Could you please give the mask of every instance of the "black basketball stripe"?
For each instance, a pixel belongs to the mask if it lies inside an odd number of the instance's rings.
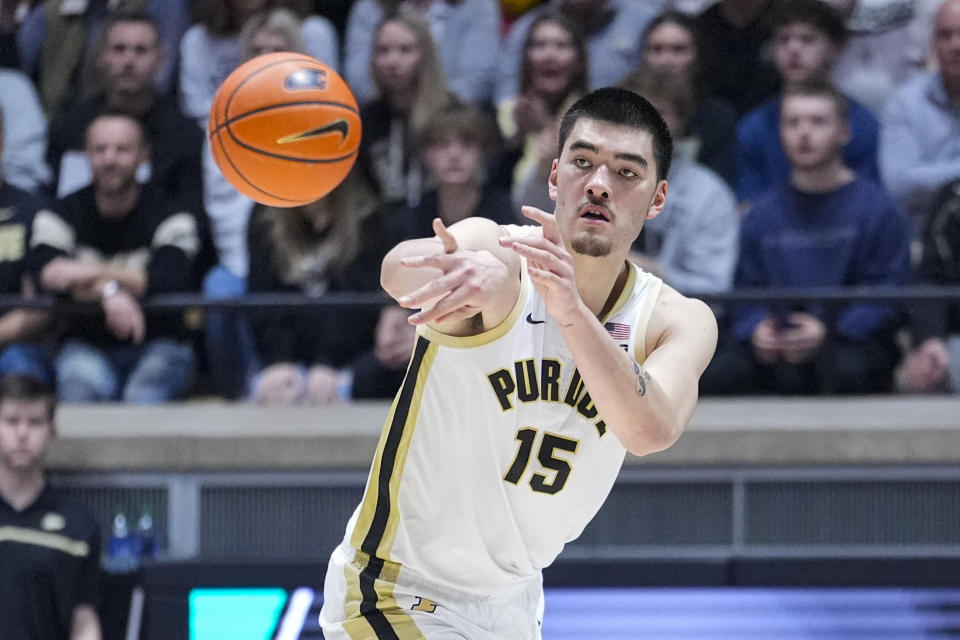
[[[352,107],[343,103],[331,101],[297,101],[293,102],[285,102],[272,105],[263,106],[253,110],[231,117],[219,124],[216,128],[209,131],[211,136],[229,125],[255,114],[275,109],[285,108],[283,107],[305,105],[336,106],[353,113],[359,115],[358,111]]]
[[[425,353],[430,345],[430,341],[420,335],[417,340],[412,359],[403,383],[382,455],[377,483],[377,499],[374,514],[369,528],[360,549],[374,558],[384,535],[391,509],[390,488],[389,484],[396,464],[396,457],[410,409],[412,399]],[[374,606],[376,596],[374,592]]]
[[[245,149],[271,158],[293,162],[308,164],[328,164],[340,162],[358,154],[358,148],[345,155],[332,158],[319,159],[307,158],[301,158],[279,154],[254,147],[238,139],[228,126],[226,131],[235,143]]]
[[[378,640],[400,640],[382,611],[377,608],[377,595],[375,587],[375,583],[381,573],[384,563],[382,559],[371,556],[370,560],[359,576],[360,587],[363,598],[360,605],[360,612],[375,633]]]
[[[221,149],[222,155],[241,179],[255,190],[268,196],[282,201],[291,203],[291,206],[305,205],[304,201],[287,198],[270,193],[254,183],[247,177],[246,177],[227,152],[221,140],[221,136],[219,134],[215,136]]]

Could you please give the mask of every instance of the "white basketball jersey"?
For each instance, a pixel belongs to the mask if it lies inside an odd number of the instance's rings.
[[[473,337],[450,337],[421,325],[405,381],[394,402],[384,428],[362,502],[348,524],[346,543],[374,561],[394,568],[389,573],[410,571],[443,586],[478,594],[490,594],[532,579],[560,553],[565,543],[577,538],[605,500],[622,466],[625,448],[607,427],[591,401],[560,332],[524,270],[519,298],[508,318],[497,327]],[[645,360],[645,333],[662,281],[630,264],[627,285],[603,323],[612,337],[641,363]]]

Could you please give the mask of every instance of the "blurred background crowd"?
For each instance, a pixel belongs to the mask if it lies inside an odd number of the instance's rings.
[[[449,225],[471,215],[522,224],[521,203],[553,210],[545,186],[556,153],[558,118],[583,92],[616,84],[645,95],[660,110],[676,141],[666,209],[640,233],[632,259],[683,293],[714,295],[745,289],[960,284],[960,0],[150,0],[25,0],[0,3],[0,110],[2,117],[0,219],[0,294],[27,298],[52,295],[80,305],[8,308],[0,317],[0,373],[27,372],[55,385],[59,401],[153,403],[203,395],[267,403],[326,403],[392,396],[403,375],[413,338],[406,311],[396,306],[301,310],[284,307],[144,311],[153,294],[188,293],[216,300],[283,291],[315,297],[338,292],[379,292],[379,263],[396,241],[430,234],[434,216]],[[716,306],[723,338],[701,385],[704,394],[941,393],[960,392],[960,318],[948,303],[754,301]],[[291,210],[260,206],[234,190],[214,164],[204,132],[215,91],[232,70],[253,56],[274,51],[305,51],[342,73],[360,102],[364,138],[354,170],[340,188],[316,203]]]

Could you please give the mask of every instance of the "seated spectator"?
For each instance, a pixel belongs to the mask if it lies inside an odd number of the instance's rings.
[[[39,198],[15,187],[0,178],[0,294],[15,296],[33,297],[36,293],[36,283],[27,270],[27,251],[30,241],[30,231],[34,216],[40,205]],[[49,314],[41,309],[15,308],[0,311],[0,376],[12,373],[27,374],[48,383],[53,382],[52,367],[46,343],[46,333],[49,323]],[[0,110],[0,130],[6,129],[3,125],[3,112]],[[0,150],[4,147],[2,134],[0,134]]]
[[[462,105],[452,105],[437,114],[426,126],[420,136],[421,156],[434,188],[426,193],[418,206],[411,208],[401,205],[393,215],[398,239],[429,237],[433,234],[432,225],[433,219],[439,217],[447,227],[467,217],[483,216],[504,224],[515,223],[517,218],[508,193],[486,181],[486,168],[497,147],[498,137],[495,126],[488,117],[476,108]]]
[[[392,244],[388,227],[372,191],[363,181],[362,174],[354,170],[336,190],[315,203],[290,209],[256,206],[250,222],[249,235],[251,269],[248,282],[250,293],[295,292],[313,296],[346,291],[379,292],[380,262]],[[373,334],[378,313],[360,309],[338,309],[314,312],[262,310],[252,316],[257,355],[262,368],[252,386],[252,399],[262,403],[325,403],[333,400],[330,381],[338,377],[338,372],[367,350]]]
[[[783,86],[828,78],[832,66],[844,44],[846,37],[845,26],[836,11],[820,0],[789,0],[778,5],[773,15],[773,53]],[[736,163],[738,175],[737,196],[745,206],[764,192],[787,181],[791,168],[778,135],[782,97],[774,96],[746,115],[737,127]],[[843,150],[844,165],[867,177],[878,179],[877,156],[879,125],[873,114],[859,103],[848,99],[851,138]]]
[[[266,7],[267,13],[272,13],[271,9],[283,9],[293,14],[299,22],[300,28],[300,35],[303,42],[303,51],[309,55],[323,62],[339,72],[341,68],[340,49],[341,33],[324,14],[323,10],[315,9],[313,0],[270,0]]]
[[[0,69],[0,108],[6,115],[3,136],[6,143],[0,161],[5,181],[23,190],[37,192],[45,188],[50,178],[50,171],[44,159],[44,152],[47,145],[47,121],[34,86],[22,72],[12,69]]]
[[[363,135],[357,164],[384,201],[404,201],[407,206],[414,207],[418,205],[424,188],[422,168],[415,152],[414,144],[419,132],[436,113],[448,105],[451,99],[441,63],[427,24],[414,13],[401,12],[385,19],[376,30],[371,61],[371,72],[379,94],[378,98],[361,109]]]
[[[771,33],[770,16],[774,0],[719,0],[698,15],[696,20],[703,43],[704,74],[712,95],[733,106],[737,113],[741,117],[766,99],[778,89],[778,78],[775,68],[764,52]]]
[[[924,393],[941,392],[960,393],[960,305],[937,302],[912,304],[911,347],[897,371],[896,380],[898,390],[910,393]],[[960,178],[942,189],[921,236],[922,253],[916,271],[916,278],[920,283],[938,285],[960,285]]]
[[[892,95],[884,112],[880,143],[880,166],[885,184],[914,221],[917,231],[923,230],[935,198],[945,186],[960,177],[960,94],[960,0],[945,0],[937,13],[933,37],[934,50],[939,66],[938,72],[921,76],[909,81]]]
[[[669,195],[662,212],[645,223],[629,257],[635,264],[666,281],[670,285],[684,294],[724,291],[730,289],[737,258],[739,225],[740,219],[732,191],[717,174],[695,161],[693,148],[684,144],[682,134],[688,127],[696,104],[693,88],[686,75],[674,73],[667,69],[653,69],[642,65],[624,81],[623,86],[645,97],[661,114],[674,140],[673,158],[667,178]]]
[[[181,111],[204,127],[216,92],[225,79],[243,60],[241,38],[241,31],[247,20],[259,12],[272,8],[271,0],[250,0],[243,2],[228,0],[199,0],[195,5],[196,23],[187,30],[180,43],[181,62],[179,79],[180,80]],[[312,16],[300,24],[300,34],[306,52],[337,69],[339,48],[335,29],[321,16]]]
[[[344,44],[344,68],[345,78],[359,102],[364,105],[383,95],[371,69],[371,53],[374,49],[374,38],[380,24],[400,8],[417,12],[428,24],[452,92],[463,101],[480,106],[488,103],[492,94],[500,41],[500,14],[497,0],[420,0],[404,3],[399,0],[356,0],[352,5],[347,23]]]
[[[250,215],[255,203],[237,190],[224,176],[215,162],[207,139],[204,145],[203,168],[205,207],[211,222],[213,239],[219,262],[204,276],[203,291],[207,298],[216,299],[242,296],[247,290],[246,279],[248,268],[247,228]],[[246,397],[249,393],[248,385],[257,368],[252,334],[246,316],[229,311],[215,310],[206,313],[204,343],[209,371],[217,393],[227,399]],[[250,17],[241,31],[240,46],[245,61],[262,54],[283,51],[305,52],[300,20],[289,10],[280,8],[261,11]]]
[[[643,63],[654,69],[664,69],[671,73],[684,76],[693,85],[695,104],[695,113],[688,121],[686,129],[676,132],[674,142],[685,140],[696,146],[695,160],[718,174],[732,187],[736,180],[733,152],[736,141],[736,129],[737,115],[733,107],[720,99],[709,95],[703,72],[702,49],[696,22],[692,17],[675,11],[669,11],[661,14],[650,22],[644,35]]]
[[[850,37],[833,70],[832,76],[839,88],[849,96],[861,102],[875,113],[881,112],[891,91],[901,84],[924,70],[928,62],[933,15],[942,0],[826,0],[843,13]]]
[[[825,287],[904,284],[909,276],[910,222],[883,189],[871,179],[856,173],[843,162],[842,149],[851,136],[845,97],[826,82],[808,84],[791,84],[784,92],[780,132],[792,167],[790,182],[759,197],[742,222],[739,263],[735,283],[737,287]],[[872,393],[888,391],[900,353],[894,339],[898,318],[897,308],[886,304],[854,303],[832,315],[821,304],[747,306],[735,309],[732,319],[732,342],[718,352],[701,382],[703,393],[814,393],[821,389],[836,393]]]
[[[18,30],[17,35],[20,62],[24,71],[37,82],[45,111],[51,119],[58,117],[62,111],[82,97],[83,72],[91,51],[94,51],[96,39],[109,15],[144,12],[153,17],[159,27],[163,49],[169,52],[159,73],[158,84],[160,92],[170,95],[174,92],[178,45],[189,24],[186,0],[85,0],[78,2],[62,2],[48,1],[35,4]]]
[[[568,107],[586,92],[588,83],[586,75],[588,64],[584,44],[575,25],[556,14],[549,13],[539,16],[529,27],[520,60],[520,92],[515,96],[502,101],[498,109],[498,125],[509,147],[516,148],[520,155],[513,169],[511,182],[513,199],[517,212],[522,204],[549,210],[553,208],[546,187],[559,142],[559,120]]]
[[[658,12],[649,3],[632,0],[551,0],[527,12],[513,23],[500,51],[494,103],[498,108],[502,101],[523,92],[518,60],[522,60],[531,26],[544,14],[555,14],[576,25],[587,52],[588,69],[584,77],[588,79],[588,90],[616,84],[639,63],[642,50],[642,35],[647,24]]]
[[[40,210],[34,221],[29,260],[43,287],[81,302],[100,303],[103,315],[91,315],[79,312],[67,316],[63,334],[65,340],[55,360],[58,395],[64,402],[122,401],[152,404],[180,397],[187,391],[195,357],[182,322],[182,314],[174,313],[145,317],[139,299],[152,294],[186,290],[199,244],[195,218],[187,212],[178,212],[165,197],[136,180],[137,167],[145,160],[148,152],[140,122],[129,115],[108,113],[96,117],[87,129],[87,149],[93,173],[93,183],[57,202],[52,210]]]

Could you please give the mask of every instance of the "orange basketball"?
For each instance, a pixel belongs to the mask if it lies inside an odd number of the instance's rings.
[[[241,193],[262,204],[281,207],[292,207],[315,201],[329,193],[343,181],[355,162],[361,138],[361,124],[356,100],[344,80],[329,66],[305,54],[283,52],[262,55],[243,64],[228,76],[215,95],[208,122],[208,134],[213,157],[224,176]]]

